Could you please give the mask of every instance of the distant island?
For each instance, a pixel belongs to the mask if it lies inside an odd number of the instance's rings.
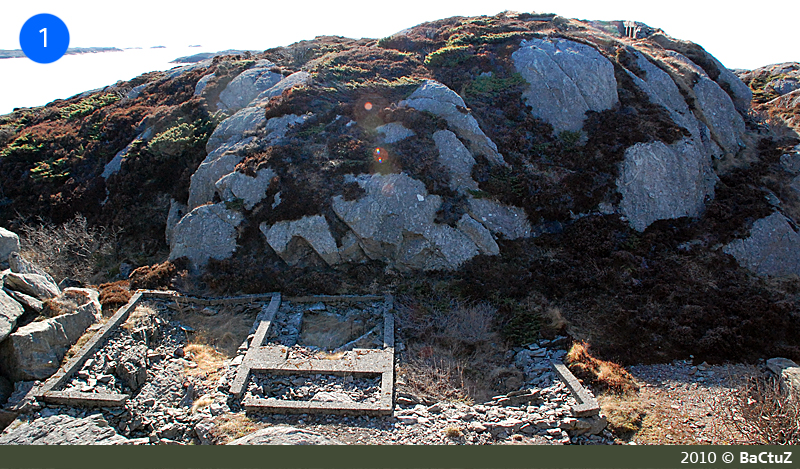
[[[122,49],[111,47],[75,47],[73,48],[68,48],[65,55],[70,55],[91,53],[114,52],[121,52]],[[15,58],[21,58],[26,56],[23,51],[18,49],[12,50],[8,50],[0,49],[0,59]]]
[[[254,51],[234,50],[230,49],[222,51],[214,52],[205,52],[177,58],[169,63],[195,63],[212,58],[216,56],[235,55],[243,55],[247,52],[250,52],[252,54],[256,54],[261,51]]]

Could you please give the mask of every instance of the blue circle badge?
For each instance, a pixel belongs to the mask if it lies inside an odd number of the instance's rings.
[[[65,23],[59,18],[50,14],[38,14],[28,19],[24,24],[20,32],[19,40],[21,48],[27,57],[35,62],[45,64],[55,62],[65,54],[69,45],[69,32]]]

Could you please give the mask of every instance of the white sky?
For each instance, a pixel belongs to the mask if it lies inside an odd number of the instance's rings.
[[[316,1],[222,0],[214,3],[206,1],[138,0],[134,2],[117,2],[105,0],[40,0],[36,1],[5,1],[0,19],[0,49],[19,49],[18,34],[25,20],[37,13],[52,13],[64,20],[70,30],[72,47],[109,46],[120,47],[183,46],[197,44],[218,49],[231,48],[261,50],[323,35],[380,38],[420,23],[452,16],[491,15],[504,10],[550,12],[572,18],[596,20],[636,20],[664,30],[673,37],[690,40],[701,45],[730,68],[752,68],[773,63],[800,60],[800,50],[796,34],[796,22],[800,15],[800,0],[773,0],[763,9],[752,3],[746,8],[732,2],[697,0],[674,0],[667,2],[652,2],[645,0],[544,0],[535,2],[516,0],[467,0],[439,2],[428,0],[374,1]]]

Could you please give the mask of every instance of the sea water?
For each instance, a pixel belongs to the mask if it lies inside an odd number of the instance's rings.
[[[57,99],[65,99],[84,92],[114,84],[120,80],[129,80],[146,72],[167,70],[184,64],[169,63],[176,58],[211,51],[202,47],[170,47],[164,48],[128,49],[118,52],[109,52],[66,55],[52,64],[39,64],[25,58],[0,59],[0,115],[12,112],[14,108],[42,106]]]

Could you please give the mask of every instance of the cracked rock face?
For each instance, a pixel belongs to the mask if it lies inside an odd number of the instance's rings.
[[[236,227],[243,221],[243,217],[240,213],[226,208],[224,203],[209,205],[203,205],[193,210],[182,219],[174,228],[172,234],[172,243],[170,255],[171,260],[185,256],[197,266],[205,265],[209,259],[224,259],[228,257],[235,251],[237,235]]]
[[[295,265],[301,262],[306,253],[301,247],[308,247],[318,254],[329,265],[339,264],[341,260],[336,242],[330,232],[328,224],[324,217],[318,216],[307,216],[295,221],[282,221],[270,226],[263,224],[259,227],[266,238],[268,244],[276,253],[290,265]],[[296,240],[302,240],[307,246],[297,246]]]
[[[714,196],[714,186],[717,179],[711,166],[711,159],[701,151],[692,139],[684,139],[672,145],[667,145],[662,142],[642,143],[634,145],[626,150],[617,185],[622,198],[619,208],[634,229],[642,231],[656,220],[677,218],[685,216],[695,217],[701,214],[705,206],[705,201]]]
[[[550,123],[556,133],[563,131],[579,131],[583,126],[585,112],[589,110],[598,111],[609,109],[618,102],[617,87],[613,65],[593,47],[567,40],[534,39],[522,41],[519,49],[511,55],[516,69],[531,86],[523,94],[528,105],[532,107],[532,114]]]
[[[355,179],[366,192],[366,196],[356,201],[346,201],[341,195],[333,198],[333,210],[350,228],[359,239],[359,243],[367,256],[373,259],[380,259],[406,269],[432,270],[437,269],[452,269],[478,253],[477,246],[466,234],[449,226],[435,223],[436,214],[442,203],[441,197],[428,194],[423,183],[402,173],[385,175],[360,175]]]
[[[261,93],[271,88],[283,79],[282,75],[269,71],[276,65],[266,60],[259,60],[255,67],[244,71],[231,81],[225,89],[219,95],[220,102],[218,108],[233,111],[246,107]],[[197,87],[195,92],[197,95]]]
[[[735,257],[741,266],[745,267],[757,274],[763,276],[777,276],[800,275],[800,258],[797,254],[800,250],[800,235],[785,216],[776,212],[755,222],[748,238],[735,240],[724,247],[723,251]]]

